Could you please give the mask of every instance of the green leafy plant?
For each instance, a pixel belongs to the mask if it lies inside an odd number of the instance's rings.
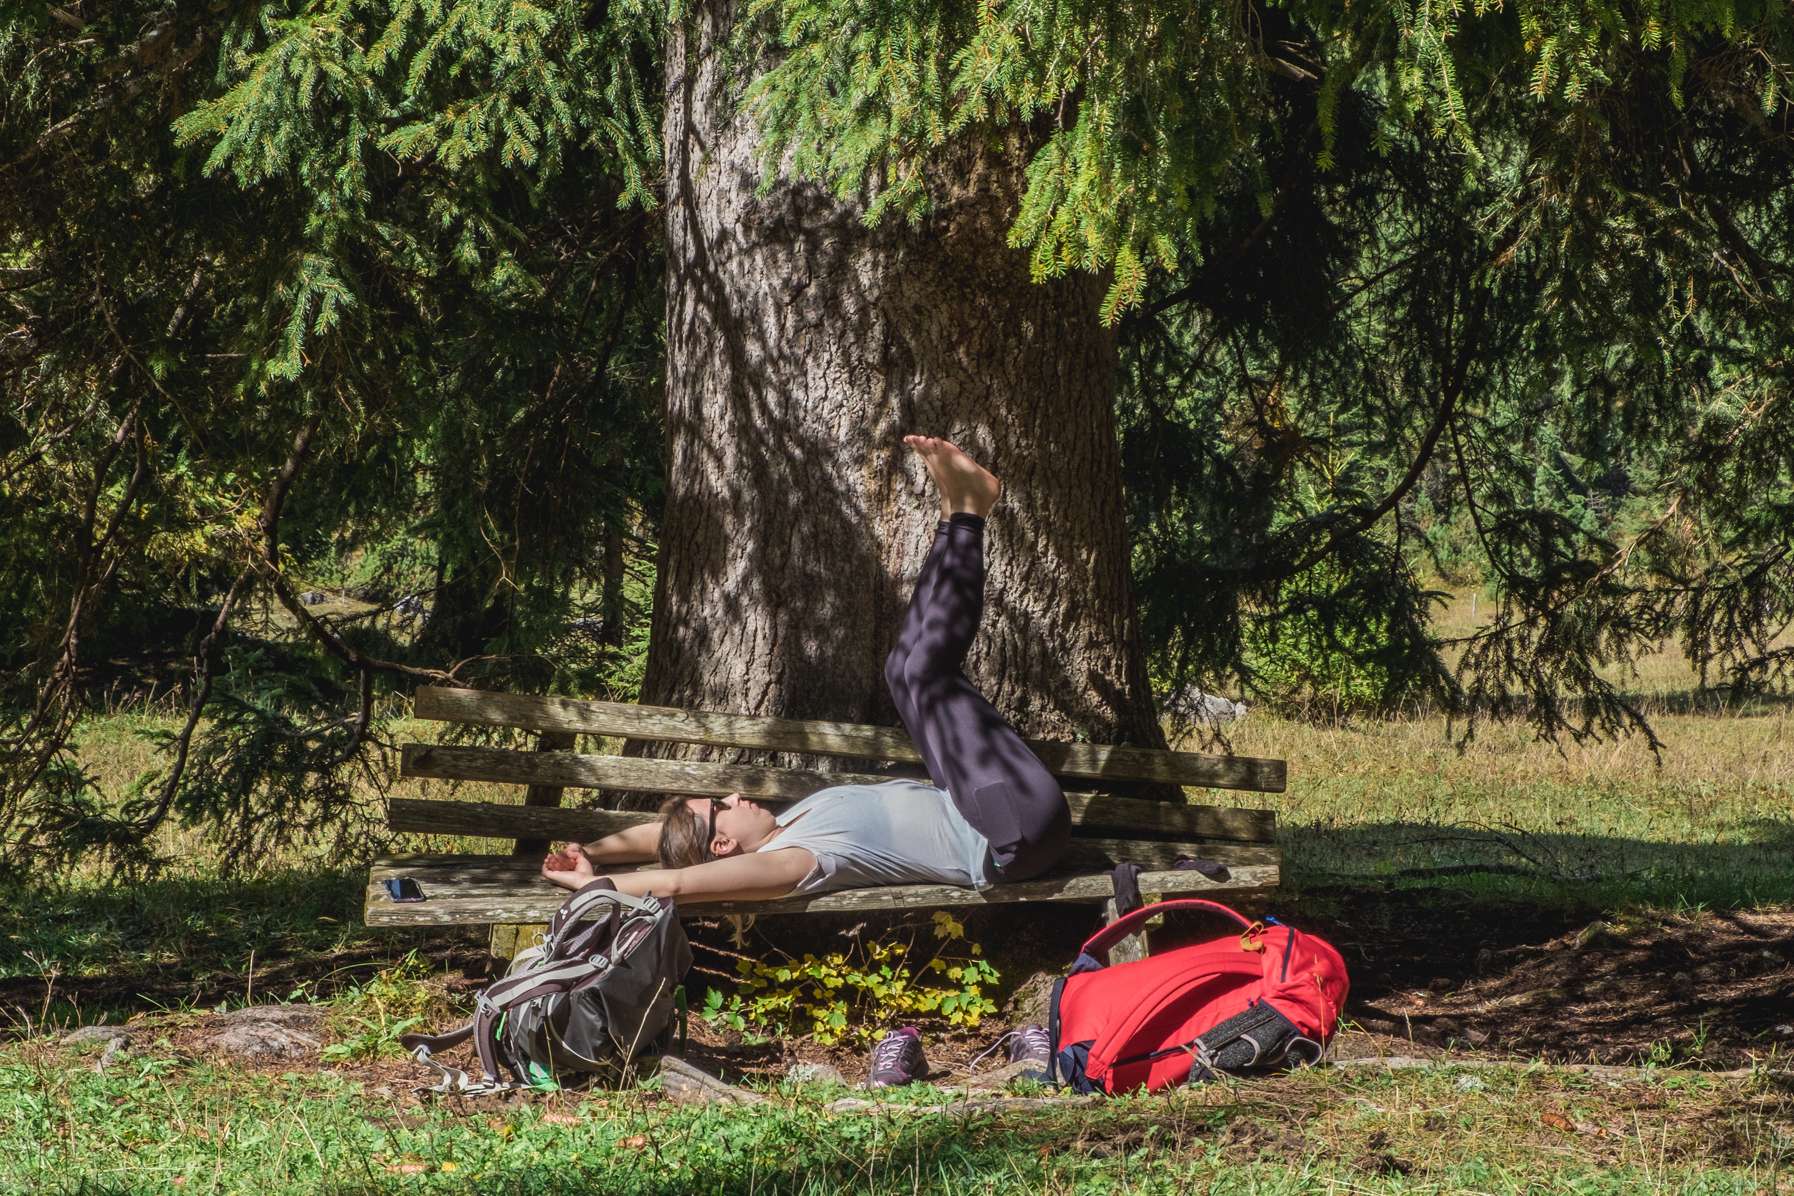
[[[936,1017],[952,1026],[974,1028],[997,1007],[984,993],[1000,978],[997,969],[983,956],[981,945],[966,938],[964,924],[942,910],[931,918],[932,953],[918,947],[916,938],[880,941],[855,940],[849,949],[818,956],[808,952],[800,958],[784,955],[771,962],[744,957],[738,960],[739,989],[730,995],[711,988],[701,1012],[710,1022],[744,1033],[810,1033],[821,1043],[866,1039],[899,1020]]]
[[[440,1001],[440,991],[429,982],[431,966],[413,949],[393,966],[383,970],[369,980],[345,991],[335,1002],[329,1024],[337,1040],[326,1045],[319,1054],[327,1063],[403,1055],[397,1039],[428,1019]]]

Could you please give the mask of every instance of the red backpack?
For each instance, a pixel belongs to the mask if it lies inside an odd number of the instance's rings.
[[[1317,1062],[1332,1036],[1350,985],[1343,960],[1333,945],[1271,919],[1254,923],[1224,905],[1201,899],[1177,899],[1147,905],[1121,917],[1087,940],[1069,975],[1056,982],[1051,998],[1052,1076],[1080,1092],[1150,1090],[1213,1078],[1214,1074]],[[1207,909],[1237,922],[1242,931],[1123,964],[1105,965],[1106,951],[1154,915],[1186,909]]]

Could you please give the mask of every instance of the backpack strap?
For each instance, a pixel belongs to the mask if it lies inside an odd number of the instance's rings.
[[[599,877],[568,896],[552,917],[548,934],[556,934],[569,924],[580,920],[594,905],[606,900],[619,902],[625,898],[615,887],[608,877]]]
[[[414,1052],[420,1049],[430,1052],[450,1050],[466,1042],[473,1032],[474,1023],[470,1021],[456,1029],[437,1035],[409,1033],[399,1036],[399,1043],[408,1050]]]
[[[476,1081],[464,1070],[445,1064],[434,1057],[435,1052],[453,1049],[473,1037],[480,1028],[480,1016],[454,1030],[439,1035],[401,1034],[399,1041],[410,1052],[413,1059],[435,1070],[442,1079],[426,1090],[439,1093],[459,1093],[476,1095],[507,1090],[515,1085],[506,1083],[488,1066],[485,1054],[481,1055],[482,1077]]]
[[[556,913],[543,939],[544,958],[555,958],[589,956],[607,948],[615,939],[619,926],[625,915],[658,916],[668,903],[652,896],[637,898],[616,890],[608,878],[599,878],[576,892]],[[591,918],[592,913],[601,909],[605,911],[603,918]]]
[[[567,992],[592,976],[608,970],[611,961],[601,955],[586,959],[568,959],[499,981],[478,994],[476,1015],[470,1023],[440,1036],[406,1034],[399,1039],[417,1061],[436,1069],[444,1079],[431,1091],[479,1094],[529,1086],[526,1077],[516,1074],[513,1083],[504,1081],[500,1070],[504,1065],[499,1049],[498,1034],[504,1015],[513,1007],[549,994]],[[433,1058],[434,1052],[456,1047],[471,1038],[483,1073],[477,1082],[459,1069],[446,1066]]]
[[[1096,959],[1150,918],[1165,913],[1188,909],[1204,909],[1218,913],[1232,919],[1243,928],[1250,930],[1254,924],[1234,910],[1220,903],[1198,898],[1185,898],[1158,902],[1144,906],[1115,920],[1085,941],[1079,954]]]

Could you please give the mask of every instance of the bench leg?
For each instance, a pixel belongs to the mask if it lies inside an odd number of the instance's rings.
[[[529,785],[526,791],[524,805],[530,807],[559,807],[562,801],[564,791],[562,787],[545,785]],[[576,746],[576,736],[570,732],[543,732],[538,737],[535,750],[539,752],[570,751]],[[519,839],[514,842],[513,855],[517,857],[539,856],[546,853],[549,845],[548,840],[536,839]]]
[[[1120,940],[1111,947],[1108,953],[1109,963],[1114,964],[1134,961],[1145,958],[1148,953],[1147,932],[1143,929]],[[1120,915],[1114,898],[1110,897],[1104,904],[1104,916],[1106,922],[1112,922]]]
[[[496,958],[509,960],[530,947],[540,944],[547,929],[547,924],[492,924],[489,951]],[[558,786],[530,785],[526,792],[524,805],[536,807],[559,807],[565,790]],[[543,732],[537,738],[536,751],[569,751],[576,746],[575,734],[566,732]],[[548,840],[520,839],[514,843],[513,857],[529,857],[545,854],[549,846]]]
[[[547,923],[516,924],[496,923],[491,925],[489,947],[491,956],[500,959],[511,960],[524,950],[540,945],[548,929]]]

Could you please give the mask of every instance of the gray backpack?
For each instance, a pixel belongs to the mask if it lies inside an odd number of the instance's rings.
[[[473,1021],[442,1035],[405,1034],[400,1040],[418,1061],[435,1068],[442,1078],[432,1091],[477,1094],[520,1088],[544,1089],[591,1081],[619,1083],[639,1060],[661,1054],[671,1041],[675,1010],[682,1007],[681,982],[693,958],[672,901],[620,894],[605,879],[580,888],[556,913],[541,945],[519,953],[503,978],[478,993]],[[472,1038],[482,1074],[478,1079],[433,1057]]]

